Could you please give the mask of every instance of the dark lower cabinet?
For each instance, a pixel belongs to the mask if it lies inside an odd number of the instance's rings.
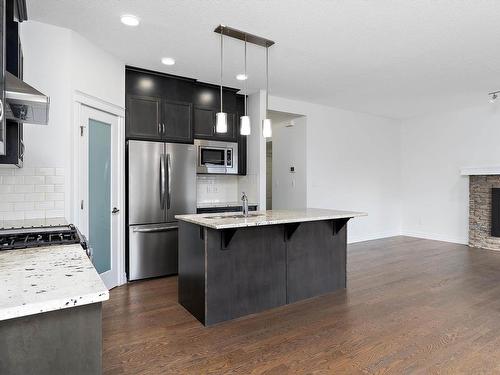
[[[127,99],[126,128],[128,138],[150,140],[162,140],[161,117],[161,98],[156,97],[131,95]]]

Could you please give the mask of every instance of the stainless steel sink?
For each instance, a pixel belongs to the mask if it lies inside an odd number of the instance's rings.
[[[205,219],[226,219],[228,218],[235,219],[250,218],[255,217],[266,216],[262,214],[255,214],[249,213],[246,217],[242,214],[226,215],[208,216],[202,217]]]

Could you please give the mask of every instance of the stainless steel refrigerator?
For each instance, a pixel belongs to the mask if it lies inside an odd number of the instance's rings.
[[[143,141],[128,141],[128,220],[129,226],[128,275],[129,280],[133,280],[174,274],[178,273],[178,227],[174,216],[178,214],[196,213],[196,153],[194,145]]]

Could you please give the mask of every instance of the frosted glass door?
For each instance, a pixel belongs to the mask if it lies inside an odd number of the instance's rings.
[[[88,146],[88,188],[89,200],[88,204],[89,236],[88,240],[93,251],[93,263],[99,274],[111,270],[111,124],[89,119]]]

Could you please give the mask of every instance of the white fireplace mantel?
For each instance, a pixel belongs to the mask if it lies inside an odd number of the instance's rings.
[[[500,175],[500,166],[493,166],[491,167],[466,167],[461,169],[460,171],[461,175],[467,176],[476,175]]]

